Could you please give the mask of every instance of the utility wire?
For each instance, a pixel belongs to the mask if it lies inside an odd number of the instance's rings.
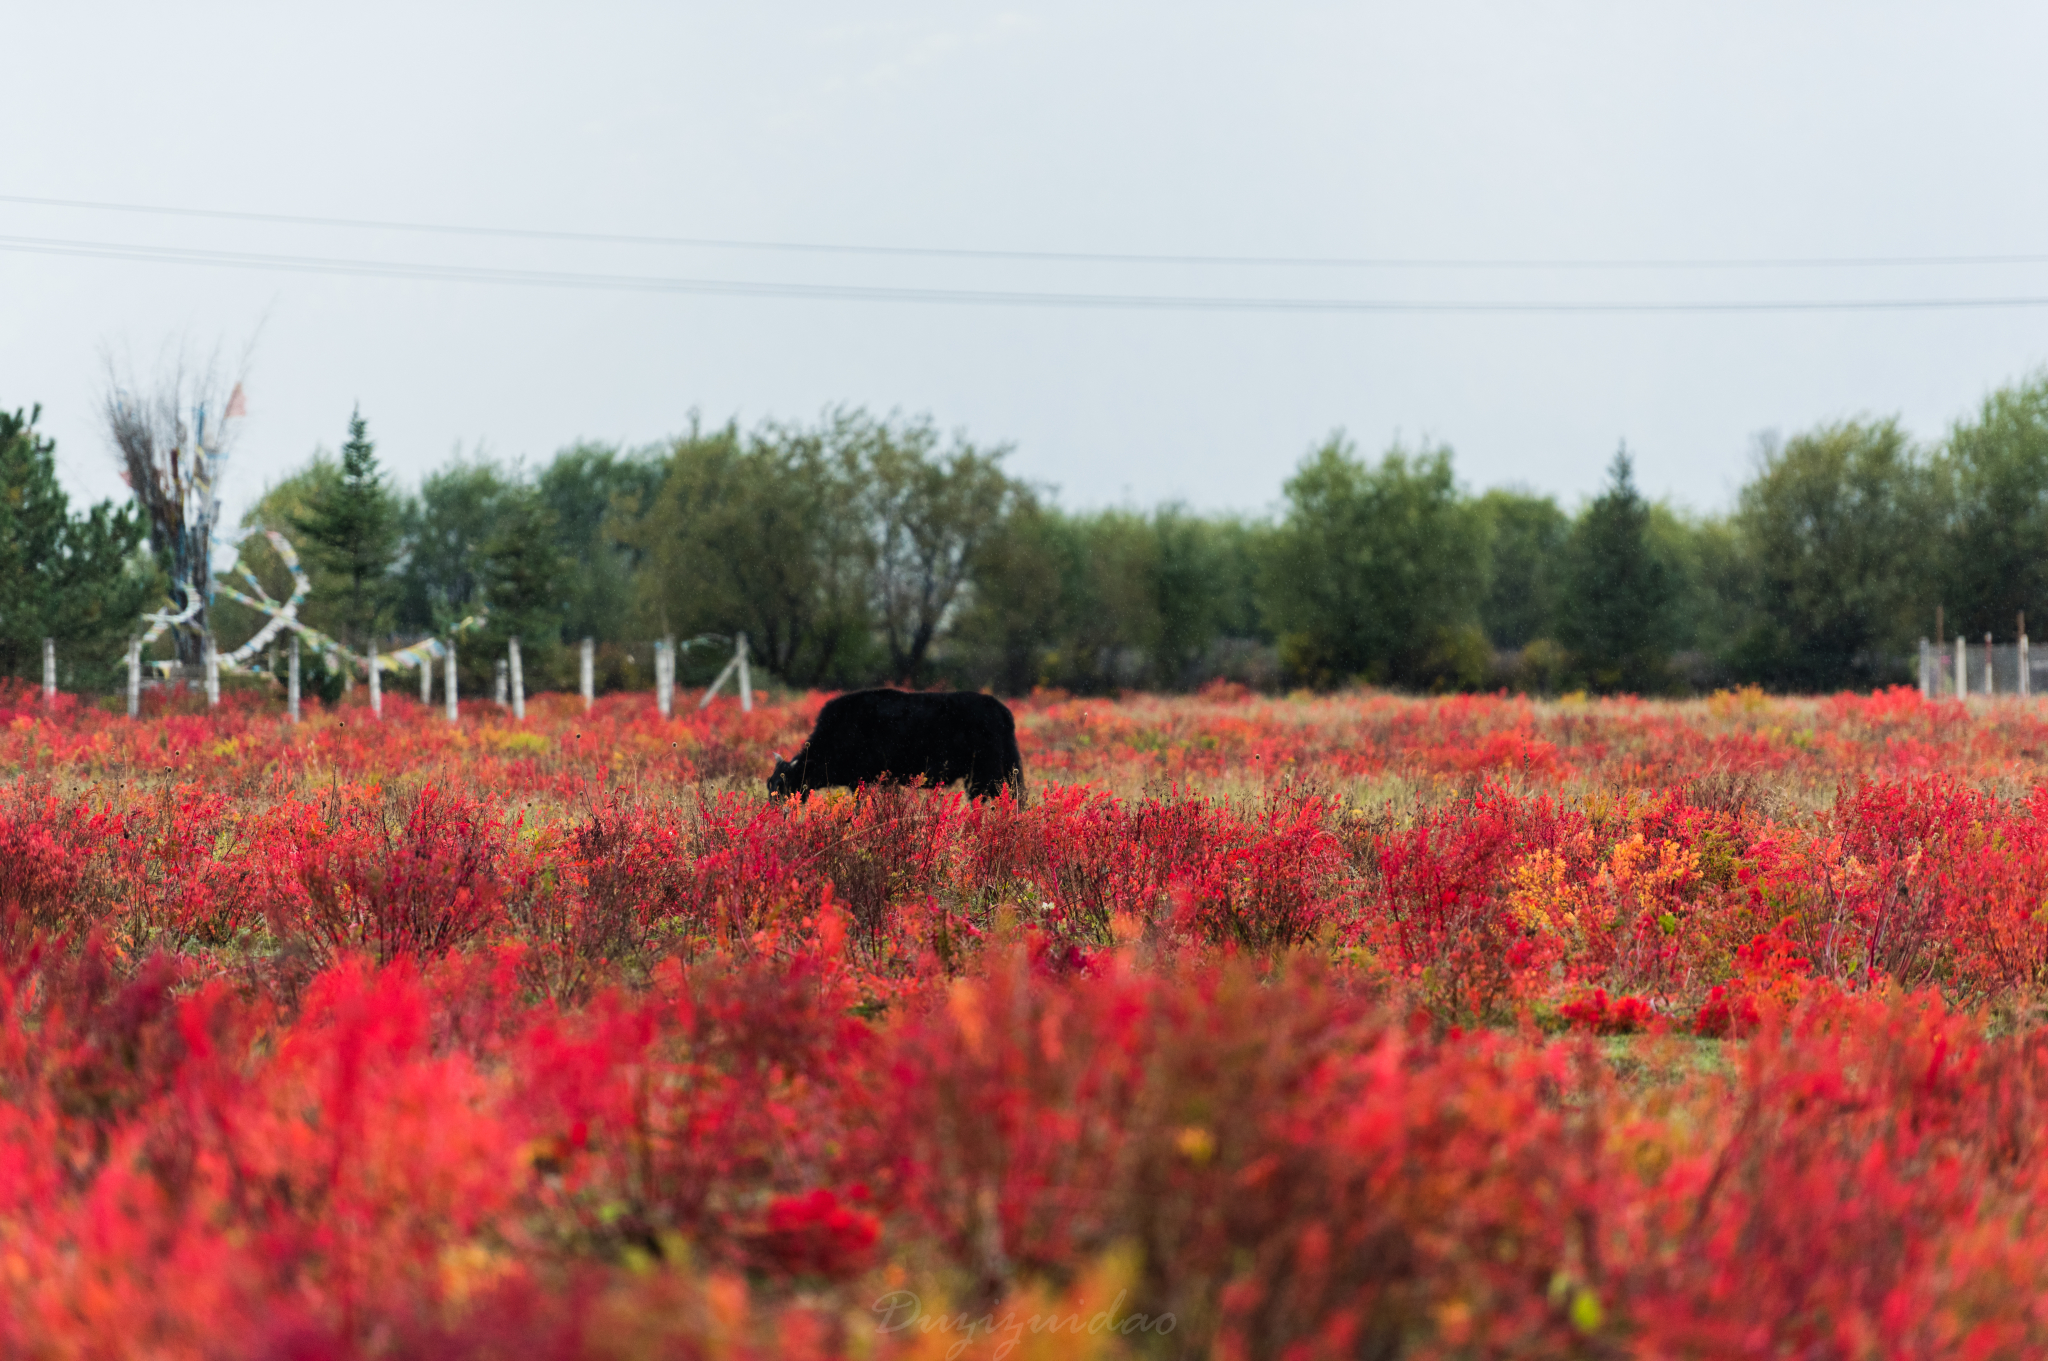
[[[923,258],[1192,266],[1457,270],[1702,270],[2004,266],[2048,263],[2048,254],[1718,258],[1511,258],[1317,257],[1013,250],[855,244],[564,231],[240,211],[0,194],[0,202],[31,206],[304,226],[534,240],[768,252]]]
[[[1080,293],[817,284],[550,271],[319,257],[0,235],[1,252],[392,279],[608,291],[819,300],[1082,309],[1223,312],[1517,314],[1803,313],[2011,309],[2048,307],[2048,296],[1848,299],[1601,301],[1375,299]]]

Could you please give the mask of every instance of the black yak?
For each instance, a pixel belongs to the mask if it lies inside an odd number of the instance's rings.
[[[829,787],[849,787],[888,782],[940,786],[964,780],[969,796],[976,799],[997,797],[1006,786],[1021,800],[1025,787],[1012,712],[998,700],[978,693],[917,693],[877,689],[848,693],[825,703],[811,735],[789,760],[778,759],[766,787],[773,798]]]

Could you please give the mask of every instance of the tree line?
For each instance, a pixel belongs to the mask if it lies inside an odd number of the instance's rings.
[[[1530,489],[1467,490],[1448,447],[1396,448],[1367,458],[1340,432],[1301,459],[1272,515],[1201,515],[1180,506],[1072,510],[1007,469],[1008,449],[941,433],[931,422],[836,409],[814,423],[702,424],[649,449],[576,444],[536,468],[459,456],[402,492],[380,464],[367,420],[358,412],[337,455],[322,453],[269,487],[242,527],[280,529],[298,545],[315,589],[301,616],[358,651],[471,625],[457,651],[473,690],[515,634],[535,686],[573,686],[575,641],[598,639],[603,686],[651,684],[651,638],[720,639],[682,658],[685,681],[723,661],[724,639],[744,630],[759,666],[789,686],[843,688],[879,682],[995,689],[1188,689],[1222,677],[1264,687],[1364,682],[1428,691],[1491,689],[1675,692],[1746,681],[1788,691],[1865,687],[1908,680],[1915,640],[1932,633],[1938,606],[1951,634],[2011,636],[2029,603],[2048,596],[2048,379],[2047,373],[1997,391],[1937,441],[1917,442],[1893,419],[1844,420],[1761,445],[1732,509],[1701,516],[1644,497],[1626,449],[1613,456],[1601,493],[1573,509]],[[0,669],[28,676],[42,636],[60,636],[79,665],[110,664],[161,578],[133,509],[106,504],[70,514],[31,414],[0,419]],[[243,558],[280,599],[289,584],[265,541],[249,537]],[[217,628],[231,644],[261,621],[220,601]]]

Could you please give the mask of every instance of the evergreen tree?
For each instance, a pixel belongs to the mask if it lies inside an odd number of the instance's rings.
[[[391,572],[399,541],[399,507],[378,463],[359,408],[352,414],[348,441],[343,445],[338,479],[316,486],[304,512],[292,521],[306,551],[330,577],[341,583],[345,595],[338,613],[347,645],[360,653],[367,652],[383,630],[395,592]]]
[[[107,680],[129,637],[140,631],[140,615],[163,590],[162,580],[136,555],[147,529],[138,507],[102,502],[75,518],[55,473],[53,441],[34,430],[40,407],[27,413],[0,411],[0,674],[39,679],[43,638],[57,640],[68,684],[93,684]]]
[[[1652,507],[1639,493],[1633,481],[1632,462],[1624,446],[1611,462],[1608,489],[1585,509],[1572,531],[1567,554],[1567,583],[1559,640],[1572,650],[1588,684],[1599,690],[1657,691],[1669,686],[1669,652],[1672,645],[1671,607],[1678,591],[1673,573],[1652,542]]]

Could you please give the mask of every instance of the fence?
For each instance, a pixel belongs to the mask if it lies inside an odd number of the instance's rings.
[[[387,660],[419,667],[421,706],[432,704],[434,652],[438,652],[444,665],[444,685],[447,721],[459,722],[455,644],[431,639],[399,652],[371,658],[368,666],[369,702],[373,714],[382,718],[381,662]],[[519,639],[509,638],[506,656],[494,661],[494,703],[511,710],[515,721],[524,721],[526,696]],[[698,708],[706,708],[731,679],[742,711],[752,710],[754,695],[746,634],[733,637],[734,653],[699,701]],[[699,643],[725,640],[707,635],[680,643],[671,636],[652,643],[656,674],[655,701],[663,718],[673,716],[677,650]],[[140,717],[144,664],[141,639],[131,639],[126,655],[128,717]],[[301,659],[299,636],[295,631],[290,637],[287,684],[287,709],[292,722],[300,719]],[[594,639],[584,638],[579,645],[579,690],[586,712],[595,704]],[[204,641],[202,671],[208,706],[218,706],[220,699],[220,657],[210,637]],[[42,650],[42,689],[45,702],[54,702],[58,691],[55,641],[45,638]],[[187,680],[181,667],[153,663],[173,685]]]
[[[2048,656],[2032,658],[2026,635],[2022,634],[2014,644],[1998,644],[1990,640],[1973,644],[1960,637],[1951,642],[1920,641],[1918,675],[1922,695],[1930,699],[1993,695],[2028,697],[2037,693],[2048,693]]]

